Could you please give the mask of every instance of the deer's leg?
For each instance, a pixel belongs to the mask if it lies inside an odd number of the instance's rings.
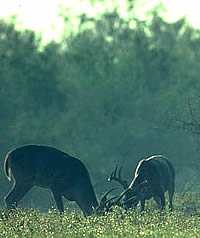
[[[52,187],[51,191],[52,189],[53,196],[55,200],[56,204],[57,207],[60,213],[63,213],[64,212],[64,208],[61,194],[54,189]]]
[[[17,182],[16,182],[13,186],[11,190],[6,196],[4,199],[5,201],[6,207],[9,209],[15,208],[17,206],[17,202],[31,189],[32,185],[32,184],[21,181],[19,182],[21,183]]]
[[[145,200],[141,200],[141,211],[144,211],[145,205]]]
[[[160,208],[161,204],[160,197],[156,196],[153,197],[155,201],[158,205]]]
[[[169,199],[169,210],[172,211],[173,210],[172,199],[173,201],[174,189],[174,184],[169,191],[168,189]]]
[[[160,197],[161,206],[161,210],[163,210],[165,207],[165,195],[163,191],[162,190],[158,192],[158,196]]]

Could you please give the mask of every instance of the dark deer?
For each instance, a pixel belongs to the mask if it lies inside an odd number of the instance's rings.
[[[121,168],[118,172],[117,166],[113,172],[112,172],[110,177],[108,181],[114,180],[119,182],[123,187],[125,191],[122,193],[115,203],[117,204],[119,205],[119,201],[124,195],[125,199],[123,205],[127,208],[132,207],[136,207],[139,201],[141,202],[141,211],[143,211],[145,206],[145,201],[153,197],[157,203],[161,206],[161,210],[165,208],[165,192],[168,191],[169,197],[169,207],[171,211],[173,209],[172,202],[174,192],[175,172],[174,168],[171,162],[165,157],[161,155],[156,155],[150,157],[146,159],[141,160],[138,164],[135,171],[135,175],[132,181],[128,187],[127,185],[127,181],[121,179]]]
[[[8,153],[5,159],[4,166],[5,174],[9,180],[14,179],[14,184],[10,192],[5,196],[5,202],[8,209],[15,208],[19,200],[35,185],[42,187],[51,189],[54,198],[58,209],[61,214],[64,210],[62,196],[71,201],[75,201],[81,209],[85,216],[92,214],[94,210],[99,211],[105,209],[107,200],[106,197],[111,190],[102,197],[100,204],[98,204],[88,171],[84,164],[78,159],[64,152],[53,147],[42,145],[27,145],[20,147],[13,150]]]

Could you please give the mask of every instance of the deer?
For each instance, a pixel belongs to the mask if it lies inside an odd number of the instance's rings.
[[[107,196],[113,189],[104,194],[99,204],[98,203],[90,177],[88,170],[82,161],[54,147],[44,145],[31,144],[27,145],[24,145],[14,149],[7,153],[4,163],[4,172],[9,181],[14,181],[13,186],[4,199],[5,200],[5,204],[8,210],[16,208],[18,203],[33,186],[37,186],[50,189],[54,198],[57,208],[61,214],[64,212],[63,197],[70,201],[75,201],[82,211],[85,217],[86,217],[94,213],[95,210],[98,213],[108,209],[106,205],[108,201]]]
[[[165,157],[161,155],[154,155],[148,158],[140,160],[136,167],[134,177],[129,186],[127,180],[123,180],[121,174],[122,168],[118,169],[117,165],[114,171],[113,171],[107,181],[117,181],[122,186],[124,190],[121,195],[117,199],[117,200],[109,204],[109,206],[115,205],[119,205],[124,207],[127,209],[131,207],[136,207],[140,200],[141,203],[141,211],[144,211],[145,205],[145,200],[149,200],[153,197],[157,203],[161,208],[161,210],[165,209],[165,192],[168,191],[169,199],[169,208],[171,212],[173,210],[172,199],[173,201],[175,178],[175,170],[171,162]],[[124,202],[120,204],[120,200],[125,196]]]

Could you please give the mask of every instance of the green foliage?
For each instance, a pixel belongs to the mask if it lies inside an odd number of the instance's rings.
[[[6,153],[11,149],[22,144],[33,143],[48,144],[60,148],[84,161],[89,169],[95,189],[99,195],[108,188],[106,179],[116,164],[122,165],[127,179],[131,180],[137,160],[155,154],[165,154],[174,163],[177,175],[177,190],[183,190],[186,183],[192,179],[194,166],[193,162],[198,156],[195,150],[195,144],[190,136],[182,132],[172,131],[166,127],[169,112],[179,112],[184,109],[186,97],[199,93],[199,53],[200,31],[195,29],[188,25],[185,19],[181,19],[173,23],[168,23],[154,10],[151,22],[142,22],[129,14],[129,18],[122,18],[117,11],[113,9],[112,13],[108,11],[96,18],[82,17],[77,31],[70,34],[63,34],[63,43],[50,42],[42,48],[41,40],[37,38],[34,32],[27,30],[22,32],[16,29],[14,23],[0,22],[0,55],[1,59],[0,76],[0,127],[1,135],[0,139],[1,157],[2,164]],[[2,198],[9,189],[1,168],[1,178],[0,183],[1,189],[0,198]]]
[[[199,237],[200,227],[199,228],[200,217],[193,212],[200,209],[199,198],[199,194],[190,194],[192,193],[186,195],[198,203],[192,205],[190,212],[187,211],[188,202],[187,204],[188,198],[182,198],[182,203],[180,206],[180,201],[181,197],[180,194],[176,194],[175,205],[175,210],[174,212],[154,210],[152,206],[148,206],[148,210],[142,213],[137,209],[130,210],[126,212],[123,210],[116,207],[113,211],[108,213],[103,216],[99,216],[93,215],[85,219],[81,213],[67,210],[65,212],[62,216],[58,215],[57,211],[51,210],[46,214],[40,212],[32,209],[26,210],[22,210],[18,209],[9,213],[1,209],[0,218],[0,237],[62,237],[90,237],[163,237]]]

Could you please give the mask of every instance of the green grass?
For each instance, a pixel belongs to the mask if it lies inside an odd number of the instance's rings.
[[[113,211],[103,216],[91,216],[85,219],[80,211],[77,212],[66,210],[63,216],[59,216],[56,210],[52,210],[48,213],[42,213],[37,210],[30,209],[26,210],[18,209],[9,213],[2,209],[0,215],[0,237],[10,238],[27,237],[49,237],[47,238],[56,237],[86,237],[90,238],[97,237],[149,237],[186,237],[200,237],[200,194],[187,193],[184,198],[176,194],[174,201],[174,211],[170,213],[167,209],[163,212],[159,212],[159,210],[155,208],[155,203],[152,199],[148,203],[145,212],[141,214],[139,206],[137,209],[130,209],[127,213],[122,209],[116,207]]]

